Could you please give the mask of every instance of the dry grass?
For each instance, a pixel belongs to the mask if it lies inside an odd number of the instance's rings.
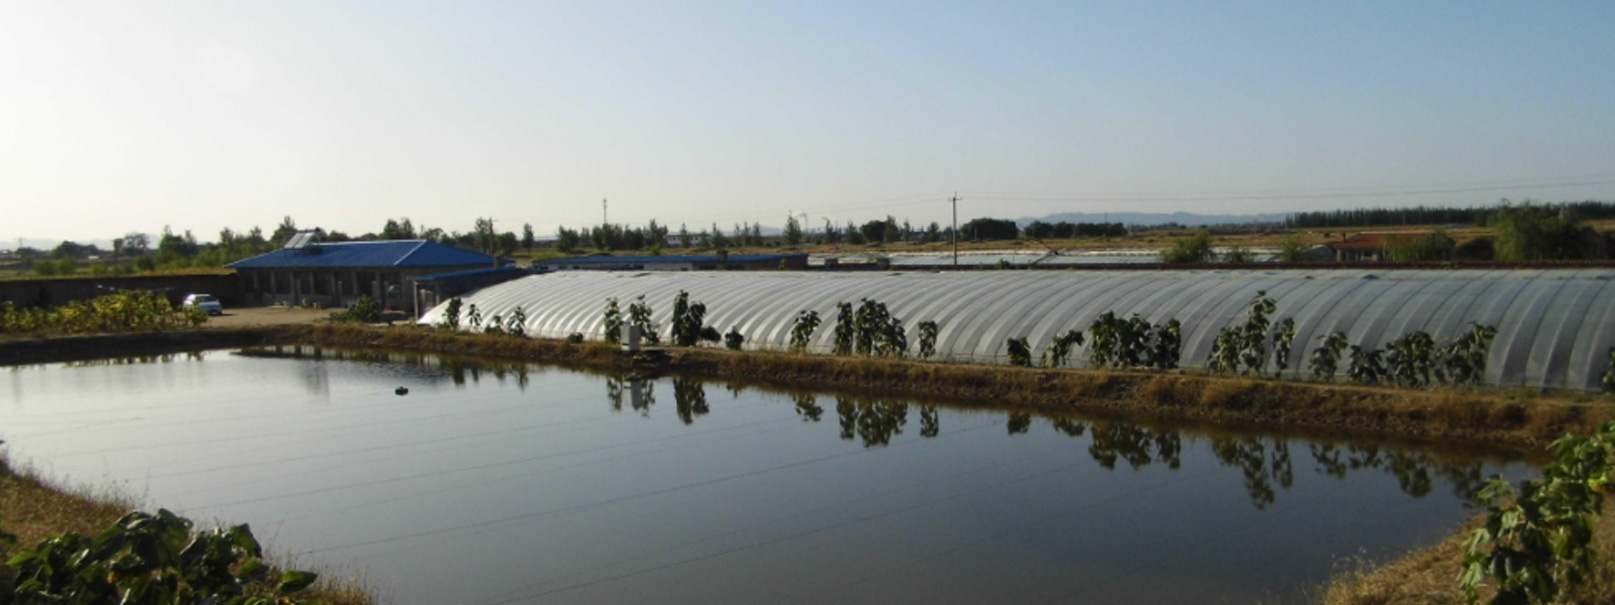
[[[15,545],[0,543],[0,561],[10,559],[20,548],[37,543],[49,536],[71,532],[83,535],[96,535],[136,506],[130,498],[118,494],[94,493],[82,488],[62,488],[25,469],[13,470],[4,458],[0,456],[0,521],[6,531],[18,537]],[[322,579],[307,591],[299,594],[332,605],[370,605],[376,602],[368,588],[356,580],[322,574]],[[0,585],[10,578],[10,569],[0,566]]]
[[[1457,581],[1464,552],[1463,544],[1471,532],[1483,522],[1484,517],[1477,517],[1459,528],[1450,536],[1434,546],[1416,551],[1382,566],[1364,564],[1336,575],[1323,589],[1317,601],[1323,605],[1423,605],[1464,603]],[[1615,562],[1607,558],[1615,555],[1615,507],[1608,507],[1598,522],[1593,548],[1601,557],[1588,582],[1570,595],[1563,603],[1615,604]],[[1483,588],[1481,603],[1491,597]]]

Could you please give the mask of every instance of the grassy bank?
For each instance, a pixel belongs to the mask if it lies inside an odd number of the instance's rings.
[[[0,543],[0,561],[8,560],[21,549],[38,543],[48,536],[70,532],[94,537],[136,506],[125,498],[110,494],[97,494],[78,489],[65,488],[47,481],[28,471],[12,469],[4,458],[0,456],[0,521],[3,529],[17,537],[16,544]],[[370,605],[376,602],[367,589],[355,582],[322,573],[322,579],[299,596],[320,601],[328,605]],[[0,566],[0,586],[9,585],[10,569]]]

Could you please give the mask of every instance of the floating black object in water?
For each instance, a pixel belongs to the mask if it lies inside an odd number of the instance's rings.
[[[399,396],[407,395],[410,389],[400,386],[395,389],[395,394]]]

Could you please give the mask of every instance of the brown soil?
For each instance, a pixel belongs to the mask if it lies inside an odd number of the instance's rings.
[[[247,327],[256,327],[295,324],[309,324],[328,318],[332,310],[327,309],[307,309],[295,307],[270,306],[268,307],[243,307],[226,309],[223,315],[210,317],[204,327],[212,329],[227,329]]]

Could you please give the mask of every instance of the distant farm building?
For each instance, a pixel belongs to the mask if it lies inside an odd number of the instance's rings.
[[[315,304],[334,307],[348,307],[360,296],[368,296],[384,306],[414,311],[423,305],[416,298],[415,281],[421,277],[477,269],[493,268],[504,261],[488,255],[423,240],[327,243],[301,242],[294,238],[287,248],[229,264],[239,274],[243,298],[251,304]]]
[[[1331,245],[1335,252],[1335,260],[1343,262],[1387,261],[1392,259],[1393,250],[1399,246],[1409,246],[1419,244],[1427,239],[1435,247],[1442,259],[1452,259],[1455,248],[1453,240],[1442,233],[1433,231],[1400,231],[1396,232],[1363,232],[1355,234],[1338,243]]]
[[[808,266],[808,254],[729,254],[722,252],[712,255],[628,256],[593,256],[549,259],[534,261],[533,268],[542,271],[570,271],[581,270],[604,271],[710,271],[733,270],[757,271],[762,270],[806,270]]]

